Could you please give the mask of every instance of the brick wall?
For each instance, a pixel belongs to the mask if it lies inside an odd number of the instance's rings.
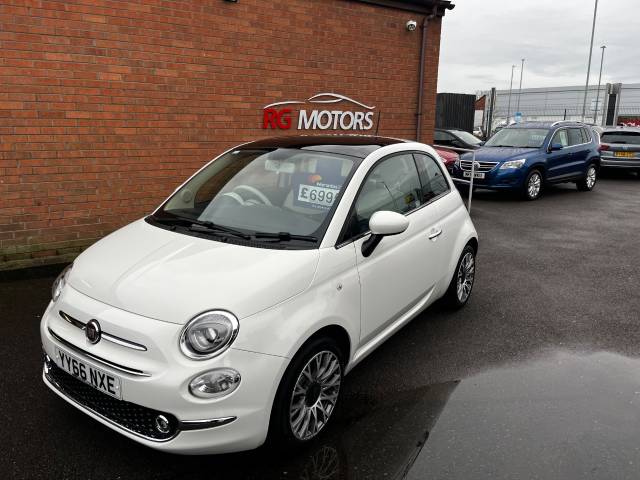
[[[336,92],[376,106],[382,113],[379,134],[415,139],[420,29],[410,34],[403,26],[408,19],[423,20],[418,14],[343,0],[243,0],[232,4],[221,0],[163,1],[68,0],[3,0],[0,5],[0,270],[70,259],[86,246],[119,227],[149,212],[195,169],[231,145],[280,132],[262,129],[262,106],[275,101],[302,98],[324,91]],[[440,29],[440,19],[430,23],[426,61],[423,141],[430,141],[434,120]]]

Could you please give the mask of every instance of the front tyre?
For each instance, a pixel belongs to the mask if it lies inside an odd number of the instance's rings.
[[[542,175],[539,170],[532,170],[528,175],[524,183],[522,193],[523,199],[531,201],[538,199],[541,193],[542,189],[543,179]]]
[[[579,191],[591,191],[594,187],[597,181],[597,169],[596,165],[592,163],[588,166],[586,171],[584,177],[577,182],[577,187]]]
[[[333,339],[323,337],[311,341],[298,352],[287,369],[277,392],[272,411],[270,435],[272,440],[282,441],[286,444],[300,445],[308,442],[318,436],[330,420],[338,402],[344,369],[343,355]]]
[[[476,253],[474,249],[471,245],[466,245],[458,261],[455,272],[444,298],[445,303],[452,309],[458,309],[463,307],[467,302],[471,294],[475,278],[475,267],[476,263],[475,259]]]

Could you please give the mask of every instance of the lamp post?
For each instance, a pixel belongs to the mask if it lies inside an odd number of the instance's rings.
[[[594,124],[597,123],[597,116],[600,109],[599,106],[599,98],[601,83],[603,67],[603,63],[606,46],[607,45],[602,45],[604,46],[601,46],[602,51],[601,56],[601,60],[599,76],[597,92],[595,108],[594,117]]]
[[[586,83],[585,87],[583,104],[582,115],[582,121],[586,120],[585,119],[587,98],[592,57],[593,49],[594,36],[596,23],[598,4],[598,0],[595,0],[591,37],[588,64]]]
[[[523,58],[521,61],[521,69],[519,86],[518,97],[517,101],[516,112],[520,112],[520,100],[522,91],[522,87],[523,75],[525,59]]]
[[[512,65],[511,74],[510,86],[509,90],[508,103],[507,117],[506,121],[507,127],[509,124],[509,120],[511,113],[511,102],[513,83],[514,70],[516,67],[516,65]]]

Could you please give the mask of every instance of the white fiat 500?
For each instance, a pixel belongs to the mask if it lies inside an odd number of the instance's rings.
[[[329,422],[339,398],[344,375],[390,336],[441,296],[454,308],[466,304],[474,282],[477,234],[461,199],[437,154],[429,146],[389,138],[357,136],[301,136],[255,141],[225,152],[186,181],[152,214],[109,235],[81,254],[57,279],[40,328],[45,355],[44,382],[62,398],[105,425],[142,444],[165,451],[192,454],[220,453],[256,448],[269,437],[300,444],[315,438]]]

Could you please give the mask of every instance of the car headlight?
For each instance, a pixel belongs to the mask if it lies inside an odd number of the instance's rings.
[[[218,398],[229,394],[236,390],[240,383],[241,379],[240,373],[233,369],[229,368],[218,368],[197,376],[189,383],[189,390],[194,396],[202,398]]]
[[[66,281],[71,270],[74,264],[70,264],[60,273],[53,283],[51,293],[52,302],[56,302],[60,296],[66,284]]]
[[[522,167],[525,163],[527,159],[520,159],[516,160],[513,160],[505,162],[500,166],[500,170],[509,169],[518,169]]]
[[[220,354],[228,348],[236,338],[239,328],[239,324],[237,318],[229,312],[218,310],[205,312],[197,316],[187,323],[181,333],[179,342],[181,351],[188,357],[193,359],[200,360],[208,359]]]

